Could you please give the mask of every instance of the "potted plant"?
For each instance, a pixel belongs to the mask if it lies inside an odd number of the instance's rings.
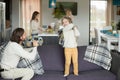
[[[116,31],[117,30],[117,26],[116,22],[113,21],[111,24],[112,28],[112,31]]]
[[[62,8],[55,8],[52,14],[53,14],[54,18],[61,19],[64,15],[65,17],[65,13]]]
[[[120,30],[120,19],[119,22],[115,25],[117,26],[117,30]]]

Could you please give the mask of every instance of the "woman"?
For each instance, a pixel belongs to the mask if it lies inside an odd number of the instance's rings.
[[[71,18],[69,17],[63,17],[62,22],[62,24],[64,28],[63,29],[64,43],[63,47],[64,47],[65,61],[65,66],[64,77],[68,76],[69,74],[69,70],[71,62],[71,58],[72,59],[74,71],[74,75],[78,75],[78,57],[77,42],[77,37],[81,36],[80,35],[79,31],[77,29],[72,22]]]
[[[30,53],[24,50],[21,45],[24,40],[25,40],[26,36],[24,29],[20,28],[18,28],[14,30],[10,39],[10,40],[7,45],[3,53],[1,61],[1,68],[5,70],[1,72],[1,76],[6,79],[15,79],[21,77],[23,78],[20,80],[29,80],[33,77],[34,73],[34,71],[32,69],[28,68],[17,68],[17,66],[19,62],[20,58],[25,58],[30,60],[34,60],[35,57],[37,52],[36,53],[37,49],[38,43],[37,41],[33,41],[33,45],[34,47],[32,51],[31,53],[30,51]]]
[[[73,18],[72,11],[70,9],[66,9],[65,11],[66,17],[70,17],[72,20],[73,22]]]
[[[42,33],[42,27],[41,29],[39,19],[40,13],[38,11],[34,11],[32,15],[31,22],[30,20],[31,31],[32,35],[40,33]]]

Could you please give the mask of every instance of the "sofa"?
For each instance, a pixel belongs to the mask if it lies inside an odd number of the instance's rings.
[[[76,77],[73,73],[73,67],[71,64],[70,69],[70,75],[66,77],[62,76],[64,75],[64,66],[65,62],[64,55],[64,48],[58,45],[43,45],[45,46],[40,46],[38,47],[38,51],[40,55],[43,65],[45,72],[43,75],[37,75],[35,74],[33,78],[30,80],[117,80],[118,78],[118,74],[119,76],[118,72],[120,72],[120,70],[116,69],[116,66],[114,64],[117,62],[113,61],[112,62],[112,67],[110,71],[106,70],[99,66],[93,63],[88,62],[88,61],[83,60],[86,49],[86,46],[78,46],[78,50],[79,54],[78,54],[79,70],[79,75],[77,76]],[[112,56],[114,56],[114,60],[116,59],[114,55],[114,53],[113,51]],[[120,61],[118,59],[118,61],[120,65]],[[5,80],[1,78],[0,80]]]

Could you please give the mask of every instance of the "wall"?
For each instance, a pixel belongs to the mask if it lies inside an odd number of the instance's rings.
[[[77,2],[78,4],[78,9],[77,16],[74,16],[74,22],[79,28],[79,30],[81,34],[79,41],[79,45],[81,46],[84,45],[88,45],[89,43],[89,0],[56,0],[59,2]],[[58,19],[54,19],[52,15],[53,9],[54,8],[49,8],[48,4],[49,0],[42,0],[42,24],[44,25],[48,25],[53,22],[56,22],[57,20]]]
[[[20,0],[12,0],[12,16],[11,14],[12,18],[12,30],[13,30],[18,27],[20,27],[20,6],[19,8],[20,4]]]
[[[114,20],[117,24],[120,20],[120,15],[117,15],[117,6],[115,5],[113,6],[114,10]]]
[[[88,45],[89,43],[89,0],[58,0],[56,1],[71,2],[77,2],[78,4],[78,11],[77,16],[74,16],[74,22],[78,27],[79,25],[79,30],[81,34],[79,41],[79,45],[81,46],[84,45]],[[54,20],[52,15],[53,9],[49,8],[48,9],[48,4],[49,0],[42,0],[42,6],[41,4],[42,8],[42,13],[41,11],[42,17],[42,25],[48,25],[52,22],[55,22],[56,20],[55,18]],[[14,30],[16,27],[20,27],[20,10],[19,5],[20,7],[20,3],[19,1],[21,0],[12,0],[12,4],[15,4],[13,5],[12,6],[12,26]]]

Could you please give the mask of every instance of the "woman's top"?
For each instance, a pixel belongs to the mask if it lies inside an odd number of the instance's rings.
[[[8,70],[12,68],[16,68],[18,63],[19,63],[19,61],[21,57],[24,58],[31,60],[34,60],[37,52],[35,51],[37,51],[37,47],[34,47],[32,51],[31,52],[27,52],[27,51],[23,49],[23,47],[19,44],[18,43],[9,41],[9,42],[6,47],[3,53],[2,54],[1,64],[1,68],[6,69]]]
[[[70,24],[68,25],[63,28],[64,42],[63,48],[64,47],[69,48],[73,48],[77,47],[77,42],[76,37],[79,37],[80,35],[79,31],[77,29],[73,24]]]
[[[31,30],[32,34],[36,34],[40,33],[40,23],[34,20],[32,20],[30,26],[31,26]]]

